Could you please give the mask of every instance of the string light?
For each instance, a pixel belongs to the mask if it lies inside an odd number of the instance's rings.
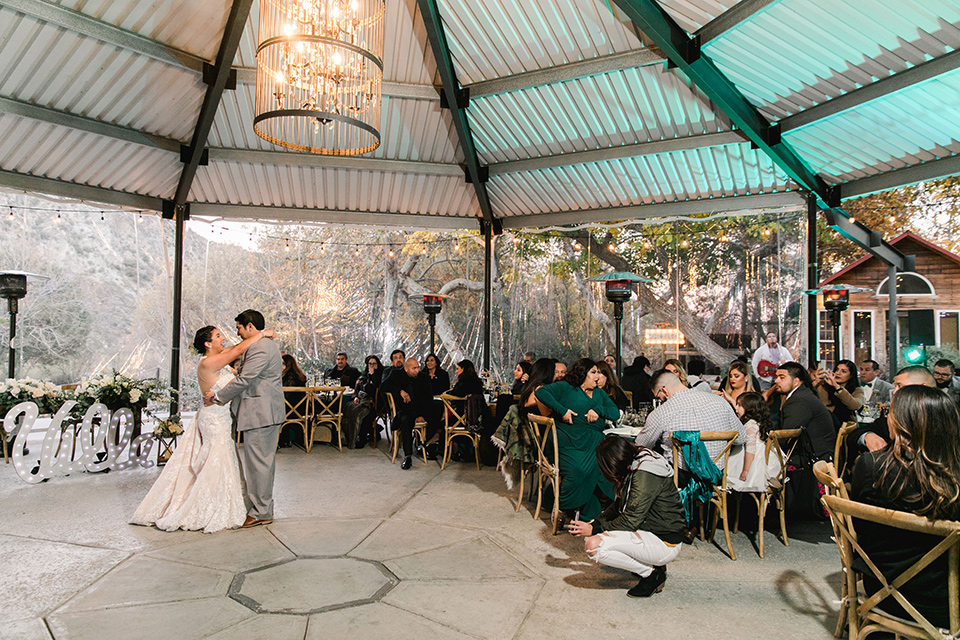
[[[762,231],[762,235],[766,236],[770,236],[772,232],[772,230],[768,228],[766,228]]]
[[[681,243],[681,247],[686,248],[690,245],[689,244],[687,240],[685,238]]]
[[[62,220],[61,214],[59,210],[57,212],[57,216],[56,221],[59,222]]]
[[[851,215],[849,218],[849,222],[852,224],[856,222],[856,220],[855,216]]]
[[[394,257],[394,250],[391,248],[388,253],[389,257]]]
[[[574,247],[576,250],[580,250],[582,249],[582,245],[578,241],[574,243]]]
[[[459,252],[460,248],[460,246],[459,241],[457,241],[454,248],[456,249],[454,250]]]
[[[288,240],[285,245],[285,251],[288,252],[290,251],[290,247],[289,240]]]
[[[142,222],[143,220],[143,216],[141,213],[138,217],[138,223]]]
[[[356,248],[354,255],[357,256],[361,255],[360,254],[360,252],[359,248],[360,247]]]
[[[321,245],[320,249],[321,253],[324,253],[325,251],[325,244],[323,243],[321,243]]]
[[[14,208],[12,207],[10,208],[9,219],[12,220],[14,219]]]
[[[894,223],[896,222],[896,218],[894,215],[890,215],[889,217],[889,221],[890,223]]]

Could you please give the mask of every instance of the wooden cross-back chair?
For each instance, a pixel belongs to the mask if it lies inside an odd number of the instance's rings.
[[[284,401],[286,409],[286,418],[281,427],[278,438],[284,427],[294,424],[302,430],[305,449],[309,453],[312,446],[312,439],[310,431],[310,423],[313,410],[312,393],[309,387],[283,387]]]
[[[539,519],[543,496],[543,489],[546,484],[551,485],[553,492],[553,505],[551,511],[551,525],[552,533],[556,536],[560,512],[559,501],[561,480],[560,476],[558,444],[555,420],[530,413],[527,417],[534,433],[537,450],[538,493],[536,509],[532,517]]]
[[[859,427],[856,422],[845,422],[840,427],[835,444],[833,460],[837,473],[840,478],[844,477],[847,471],[849,451],[847,449],[846,442],[849,434]]]
[[[846,488],[832,464],[820,461],[814,465],[815,475],[828,490],[822,501],[830,517],[842,563],[843,575],[841,610],[835,635],[841,637],[845,625],[850,638],[862,639],[877,631],[889,632],[898,637],[922,639],[945,639],[960,637],[960,521],[933,520],[910,513],[877,507],[850,500],[846,496]],[[855,519],[868,521],[898,529],[939,537],[940,541],[911,566],[892,579],[887,578],[859,543],[854,525]],[[949,629],[939,629],[923,616],[899,589],[928,565],[946,555],[948,568],[947,584]],[[883,603],[892,598],[910,617],[904,619],[882,611]],[[869,575],[882,586],[873,594],[861,589],[863,575]],[[861,574],[853,563],[857,557],[869,568],[870,574]]]
[[[466,404],[467,398],[454,396],[449,394],[442,394],[440,397],[444,405],[444,419],[445,441],[444,455],[441,466],[442,470],[450,460],[452,449],[452,441],[456,438],[466,438],[472,442],[474,448],[477,470],[481,468],[479,448],[480,442],[480,437],[478,433],[470,429],[466,417]],[[455,403],[462,403],[463,409],[458,410]]]
[[[633,404],[633,392],[625,389],[624,388],[623,392],[628,401],[628,405],[631,409],[634,405]]]
[[[770,456],[775,455],[780,465],[780,469],[776,477],[770,478],[764,491],[760,492],[738,492],[751,496],[757,504],[758,514],[758,553],[760,558],[764,558],[764,527],[765,513],[769,505],[773,504],[779,511],[780,533],[784,546],[789,546],[789,542],[786,529],[785,508],[785,487],[787,479],[787,461],[797,446],[802,429],[798,429],[778,430],[771,431],[768,435],[762,460],[755,458],[753,464],[769,464]],[[738,498],[733,524],[733,534],[738,532],[740,509],[740,502]],[[782,445],[789,441],[788,448]]]
[[[401,440],[401,436],[393,431],[396,424],[396,417],[397,413],[395,400],[392,394],[385,393],[389,409],[390,423],[390,430],[391,464],[393,464],[398,456]],[[414,447],[416,448],[418,442],[422,444],[426,439],[426,422],[422,420],[418,420],[413,427]],[[422,453],[425,464],[427,461],[426,452],[424,448]]]
[[[338,449],[342,452],[342,437],[341,432],[342,406],[343,396],[348,387],[342,386],[323,386],[312,388],[314,416],[314,420],[310,439],[312,440],[318,426],[327,424],[331,431],[331,436],[336,433]]]
[[[718,454],[710,459],[722,470],[722,477],[720,485],[714,485],[710,503],[713,509],[708,538],[704,534],[702,504],[700,506],[700,523],[701,539],[713,541],[718,522],[722,519],[726,542],[729,554],[732,560],[737,560],[732,546],[728,513],[727,464],[731,448],[739,435],[738,431],[701,431],[700,436],[701,442],[716,441],[727,441]],[[671,437],[675,485],[679,483],[679,464],[681,445],[681,441]]]

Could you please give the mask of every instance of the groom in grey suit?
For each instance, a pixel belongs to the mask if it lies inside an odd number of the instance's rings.
[[[252,345],[241,358],[237,377],[217,393],[209,392],[204,396],[204,404],[232,402],[232,410],[237,419],[237,431],[244,433],[244,444],[241,455],[241,464],[246,484],[248,515],[242,527],[247,528],[271,523],[273,519],[273,489],[275,473],[275,461],[279,430],[286,417],[282,384],[282,362],[280,350],[272,339],[261,339]],[[235,318],[238,334],[242,340],[255,335],[264,329],[265,321],[261,312],[246,309]]]

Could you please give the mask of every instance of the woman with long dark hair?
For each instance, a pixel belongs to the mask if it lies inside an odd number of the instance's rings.
[[[536,398],[551,410],[556,421],[559,457],[558,464],[561,476],[559,507],[569,513],[577,509],[584,519],[592,519],[601,513],[600,495],[613,499],[612,485],[600,474],[594,454],[596,447],[602,439],[606,420],[616,421],[620,415],[620,411],[603,390],[597,387],[600,377],[599,371],[594,361],[588,358],[582,358],[572,365],[563,380],[540,387],[535,393]]]
[[[857,460],[852,477],[851,498],[875,506],[909,512],[932,519],[960,520],[960,415],[956,404],[940,390],[918,385],[898,388],[892,399],[887,421],[892,444],[883,450],[864,453]],[[892,580],[933,548],[943,538],[898,529],[858,519],[856,524],[859,543],[888,580]],[[935,625],[945,628],[949,623],[948,578],[947,556],[942,556],[898,589],[917,609]],[[879,589],[880,584],[866,570],[863,583],[870,594]],[[882,603],[885,610],[895,615],[904,615],[892,597]]]
[[[450,395],[464,398],[476,394],[484,394],[483,384],[472,361],[468,359],[460,360],[456,365],[456,374],[457,380],[454,386],[450,391]]]
[[[382,362],[376,354],[366,356],[364,369],[355,385],[355,396],[353,402],[347,405],[347,419],[356,422],[356,438],[353,444],[354,448],[362,448],[366,443],[375,439],[373,426],[377,411],[376,400],[384,369]]]
[[[281,374],[283,387],[306,387],[307,377],[298,364],[295,357],[288,353],[284,353],[281,358],[282,362],[282,369]],[[297,424],[289,424],[282,428],[278,441],[278,446],[282,448],[291,447],[295,440],[302,439],[303,435],[302,429]],[[305,396],[305,392],[299,391],[284,391],[284,398],[289,407],[299,407],[300,411],[304,409],[300,402]],[[289,418],[291,413],[289,408],[287,412]]]
[[[585,537],[586,554],[598,563],[626,570],[640,576],[639,582],[626,593],[632,597],[647,597],[662,590],[666,579],[666,564],[676,559],[682,546],[683,531],[686,525],[684,513],[673,477],[672,466],[663,457],[651,450],[618,436],[606,436],[596,448],[595,457],[599,470],[615,489],[616,501],[591,523],[587,519],[571,521],[569,529],[574,536]]]
[[[434,353],[429,353],[424,360],[424,366],[421,370],[419,375],[425,379],[429,384],[433,396],[438,396],[447,392],[450,388],[450,378],[448,373],[442,368],[438,356]]]
[[[854,421],[856,413],[863,405],[863,392],[859,385],[858,368],[851,360],[840,360],[832,371],[827,370],[822,372],[814,383],[814,389],[822,402],[832,414],[837,428],[844,422]]]
[[[747,392],[739,395],[735,405],[735,411],[743,424],[746,432],[746,443],[731,454],[727,462],[728,487],[734,490],[744,492],[764,491],[769,480],[780,473],[780,459],[771,452],[770,458],[765,460],[766,442],[773,427],[768,404],[760,392]]]
[[[597,360],[596,365],[601,376],[599,383],[599,387],[608,395],[620,411],[625,411],[629,408],[630,404],[622,388],[620,386],[616,374],[606,360]]]
[[[555,359],[544,357],[536,360],[531,369],[529,378],[520,391],[519,407],[522,415],[532,412],[543,417],[549,417],[551,413],[550,409],[543,404],[537,401],[535,393],[540,387],[553,383],[556,369]]]
[[[511,390],[511,395],[519,395],[523,387],[529,379],[533,364],[526,361],[520,361],[517,364],[513,373],[514,381]]]

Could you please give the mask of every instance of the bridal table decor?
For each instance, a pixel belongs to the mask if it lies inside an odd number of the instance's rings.
[[[153,436],[157,443],[158,448],[157,453],[157,465],[162,466],[166,464],[176,447],[179,436],[183,434],[184,430],[179,415],[173,415],[166,419],[159,422],[153,431]]]

